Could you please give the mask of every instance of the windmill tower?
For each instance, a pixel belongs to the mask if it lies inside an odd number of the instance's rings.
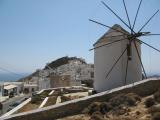
[[[114,88],[128,84],[138,81],[142,80],[142,74],[141,63],[139,62],[139,58],[134,47],[133,43],[131,43],[131,47],[133,48],[125,47],[129,45],[129,41],[127,37],[121,33],[114,30],[118,30],[127,33],[125,34],[130,34],[120,26],[116,24],[106,33],[93,45],[95,46],[93,47],[98,49],[95,49],[94,50],[94,56],[95,74],[94,87],[96,91],[101,92],[110,89]],[[141,54],[141,43],[138,43],[136,44],[139,54]],[[112,70],[112,72],[109,72],[116,61],[123,53],[123,55],[119,60],[116,65]],[[116,41],[118,40],[122,40],[121,41],[114,44],[111,44],[106,46],[106,44]],[[98,48],[97,47],[99,46],[104,46]],[[109,73],[109,74],[108,75],[105,73]],[[127,72],[126,70],[127,67]]]
[[[144,77],[147,78],[147,77],[141,58],[141,45],[142,43],[147,46],[159,52],[160,52],[160,50],[154,47],[143,41],[138,39],[139,37],[160,35],[160,34],[152,34],[149,32],[142,32],[142,31],[146,26],[153,18],[159,11],[158,9],[146,22],[137,32],[134,30],[139,11],[142,3],[142,0],[140,0],[133,24],[131,24],[125,1],[126,0],[123,0],[123,3],[128,21],[129,25],[111,9],[106,3],[102,1],[102,4],[118,18],[130,31],[130,33],[125,30],[120,26],[119,25],[115,25],[112,27],[109,26],[94,20],[89,19],[91,20],[90,21],[95,23],[104,27],[110,28],[110,30],[105,34],[94,44],[94,48],[90,50],[95,50],[95,59],[94,57],[95,63],[95,74],[94,87],[96,91],[100,92],[111,89],[117,87],[132,83],[142,80],[142,69],[143,71]]]

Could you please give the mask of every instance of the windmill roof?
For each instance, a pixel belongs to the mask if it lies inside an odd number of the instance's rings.
[[[102,36],[97,40],[98,41],[94,43],[93,46],[94,46],[99,43],[105,40],[104,39],[104,38],[108,38],[112,36],[125,35],[123,33],[119,32],[118,31],[121,31],[127,34],[131,34],[119,25],[117,24],[116,24],[114,25]],[[119,30],[117,31],[115,30]],[[115,34],[117,35],[114,35]]]

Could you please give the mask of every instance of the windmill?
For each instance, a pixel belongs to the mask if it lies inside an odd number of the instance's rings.
[[[112,10],[106,3],[102,1],[102,4],[111,12],[128,28],[129,28],[130,32],[125,31],[124,29],[117,25],[116,25],[112,27],[99,22],[95,20],[89,19],[90,21],[95,23],[104,27],[110,28],[110,29],[109,33],[116,32],[116,34],[112,35],[108,35],[108,32],[106,35],[102,36],[102,38],[109,39],[114,39],[114,41],[110,41],[106,43],[100,44],[94,43],[94,48],[89,50],[95,50],[95,54],[97,54],[97,56],[95,56],[95,82],[94,86],[96,91],[100,92],[103,91],[117,87],[136,82],[133,80],[137,77],[138,81],[142,79],[142,71],[140,70],[143,70],[144,77],[146,80],[147,76],[147,75],[145,71],[144,66],[141,59],[141,54],[140,45],[143,44],[159,52],[160,52],[158,49],[139,39],[139,37],[144,36],[149,36],[160,35],[160,34],[153,34],[150,32],[142,32],[142,31],[146,26],[153,18],[159,11],[158,9],[146,22],[137,32],[134,30],[142,2],[142,0],[140,0],[140,2],[137,9],[133,24],[131,24],[125,1],[126,0],[123,0],[123,3],[128,22],[128,24]],[[121,46],[122,50],[118,49],[121,51],[116,51],[116,58],[117,59],[114,58],[110,59],[111,63],[109,67],[105,68],[105,61],[102,60],[105,55],[105,47],[107,51],[108,49],[109,51],[109,47],[113,46],[118,43],[120,47]],[[136,68],[138,71],[138,76],[136,73],[135,69],[132,69],[136,66],[135,61],[138,64]],[[100,53],[98,49],[103,49],[104,53],[101,55],[98,54]],[[115,55],[113,56],[112,54],[107,58],[103,60],[107,60],[112,56],[115,57]],[[110,52],[112,53],[115,50],[112,48]],[[117,69],[117,74],[114,73],[115,69]],[[101,66],[97,69],[99,70],[96,70],[96,66]],[[127,83],[128,79],[132,79],[131,81]],[[123,61],[122,65],[120,67],[120,62],[121,62]],[[119,44],[122,43],[123,47]],[[98,62],[97,58],[98,59],[100,60]],[[121,72],[120,68],[121,69],[123,70]],[[119,79],[119,82],[116,80]],[[102,76],[99,78],[97,77]]]

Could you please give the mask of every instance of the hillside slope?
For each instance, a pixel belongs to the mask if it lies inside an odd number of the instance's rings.
[[[67,64],[72,60],[77,60],[84,64],[87,64],[84,59],[75,57],[71,57],[65,56],[66,57],[62,57],[55,60],[46,65],[42,70],[44,70],[53,69],[53,70],[63,65]],[[17,81],[21,82],[26,81],[24,82],[29,81],[33,78],[31,77],[39,76],[39,74],[40,70],[38,70],[34,72],[26,77],[20,79]]]

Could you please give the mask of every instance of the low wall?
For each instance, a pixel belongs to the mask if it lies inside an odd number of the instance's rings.
[[[35,110],[10,116],[5,118],[0,118],[3,120],[53,120],[59,118],[61,118],[67,116],[74,115],[79,113],[87,106],[92,102],[97,101],[103,101],[107,100],[112,97],[116,95],[116,94],[133,92],[141,96],[144,96],[152,94],[157,90],[158,90],[160,86],[160,82],[159,78],[155,78],[153,79],[149,79],[145,80],[132,84],[114,89],[97,94],[90,96],[82,98],[75,100],[70,101],[56,105],[50,106],[48,107]]]
[[[44,107],[44,106],[48,100],[48,97],[46,97],[43,101],[39,107],[40,108]]]
[[[28,98],[27,100],[23,102],[19,105],[13,109],[1,116],[2,117],[6,117],[14,113],[15,113],[20,109],[31,101],[31,98]]]

